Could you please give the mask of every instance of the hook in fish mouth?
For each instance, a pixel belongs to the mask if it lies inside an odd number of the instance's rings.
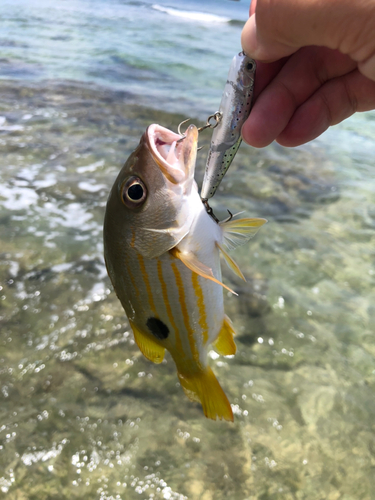
[[[174,183],[179,183],[193,176],[192,167],[195,162],[195,156],[198,137],[197,128],[193,125],[189,126],[185,134],[183,143],[181,140],[181,136],[159,125],[154,124],[149,126],[146,132],[146,139],[151,153],[154,159],[168,179]]]
[[[197,129],[199,133],[204,130],[208,128],[214,129],[218,126],[222,119],[222,112],[218,111],[208,117],[205,125]],[[186,137],[186,135],[181,132],[181,126],[186,123],[191,119],[189,118],[180,123],[177,128],[178,132],[178,134],[182,137],[176,142],[178,143],[182,142]],[[197,151],[201,150],[203,146],[198,148],[197,147]]]
[[[179,124],[177,130],[178,130],[178,134],[182,137],[176,142],[182,142],[186,137],[186,135],[181,132],[181,126],[191,120],[189,118],[183,121]]]
[[[186,123],[191,119],[189,118],[180,123],[178,126],[177,131],[178,129],[178,134],[182,137],[176,142],[178,143],[182,142],[186,137],[186,135],[181,132],[181,126]],[[198,132],[202,131],[204,129],[209,127],[206,126],[204,127],[202,127],[198,128]],[[199,151],[203,149],[204,147],[205,146],[201,146],[197,148],[197,151]],[[213,128],[215,127],[210,127]]]

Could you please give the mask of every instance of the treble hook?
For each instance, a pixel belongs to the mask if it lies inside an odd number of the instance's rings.
[[[230,221],[234,216],[230,211],[228,208],[227,211],[229,213],[229,217],[228,217],[224,220],[219,223],[222,224],[223,224]]]
[[[203,203],[205,207],[208,214],[209,215],[213,218],[215,222],[219,224],[220,221],[219,221],[213,212],[213,211],[209,204],[207,200],[202,200]]]
[[[222,117],[222,113],[218,111],[208,117],[205,125],[197,129],[199,133],[204,130],[208,128],[212,128],[213,129],[217,127],[221,121]],[[176,142],[178,143],[185,139],[186,135],[181,132],[181,126],[185,123],[189,121],[191,119],[187,119],[183,121],[178,125],[178,134],[182,137]],[[213,124],[211,121],[214,120]]]
[[[178,134],[182,137],[180,139],[176,141],[176,143],[180,143],[182,141],[186,138],[186,135],[181,132],[181,127],[182,125],[190,120],[190,118],[187,119],[183,121],[179,124],[177,130],[178,130]],[[201,150],[204,147],[202,146],[197,148],[197,151]],[[198,130],[199,132],[199,129]]]
[[[183,137],[176,142],[178,143],[185,139],[186,137],[186,135],[181,132],[181,126],[186,123],[191,119],[189,118],[181,122],[178,126],[178,134]]]

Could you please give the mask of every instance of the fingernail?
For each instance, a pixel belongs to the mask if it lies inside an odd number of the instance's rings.
[[[241,37],[241,41],[242,47],[244,51],[249,57],[256,58],[256,55],[258,44],[256,32],[256,28],[255,15],[252,15],[248,20],[245,25],[242,31]]]

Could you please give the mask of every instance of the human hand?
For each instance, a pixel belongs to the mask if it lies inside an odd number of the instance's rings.
[[[297,146],[316,138],[330,126],[339,123],[357,111],[375,110],[375,0],[252,0],[249,19],[242,32],[242,46],[247,55],[257,60],[257,70],[254,95],[255,103],[248,119],[242,127],[243,140],[253,146],[262,148],[275,140],[284,146]]]

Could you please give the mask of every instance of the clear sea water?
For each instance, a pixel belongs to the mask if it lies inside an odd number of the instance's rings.
[[[240,49],[240,32],[248,12],[248,2],[223,0],[194,1],[44,0],[2,0],[0,7],[0,485],[0,498],[19,500],[80,498],[91,499],[265,500],[270,499],[375,500],[375,113],[358,114],[302,148],[286,149],[275,144],[259,151],[243,145],[213,202],[216,213],[224,217],[227,209],[269,219],[252,243],[233,252],[248,281],[242,284],[223,267],[225,280],[240,296],[225,296],[226,311],[236,327],[238,352],[232,359],[210,355],[210,362],[234,407],[235,424],[205,420],[199,405],[190,402],[183,394],[170,357],[159,367],[148,362],[135,346],[125,315],[107,279],[102,253],[102,224],[107,195],[117,173],[150,122],[176,129],[181,120],[190,116],[197,125],[217,109],[232,56]],[[202,133],[203,150],[198,159],[196,178],[201,183],[210,134]]]

